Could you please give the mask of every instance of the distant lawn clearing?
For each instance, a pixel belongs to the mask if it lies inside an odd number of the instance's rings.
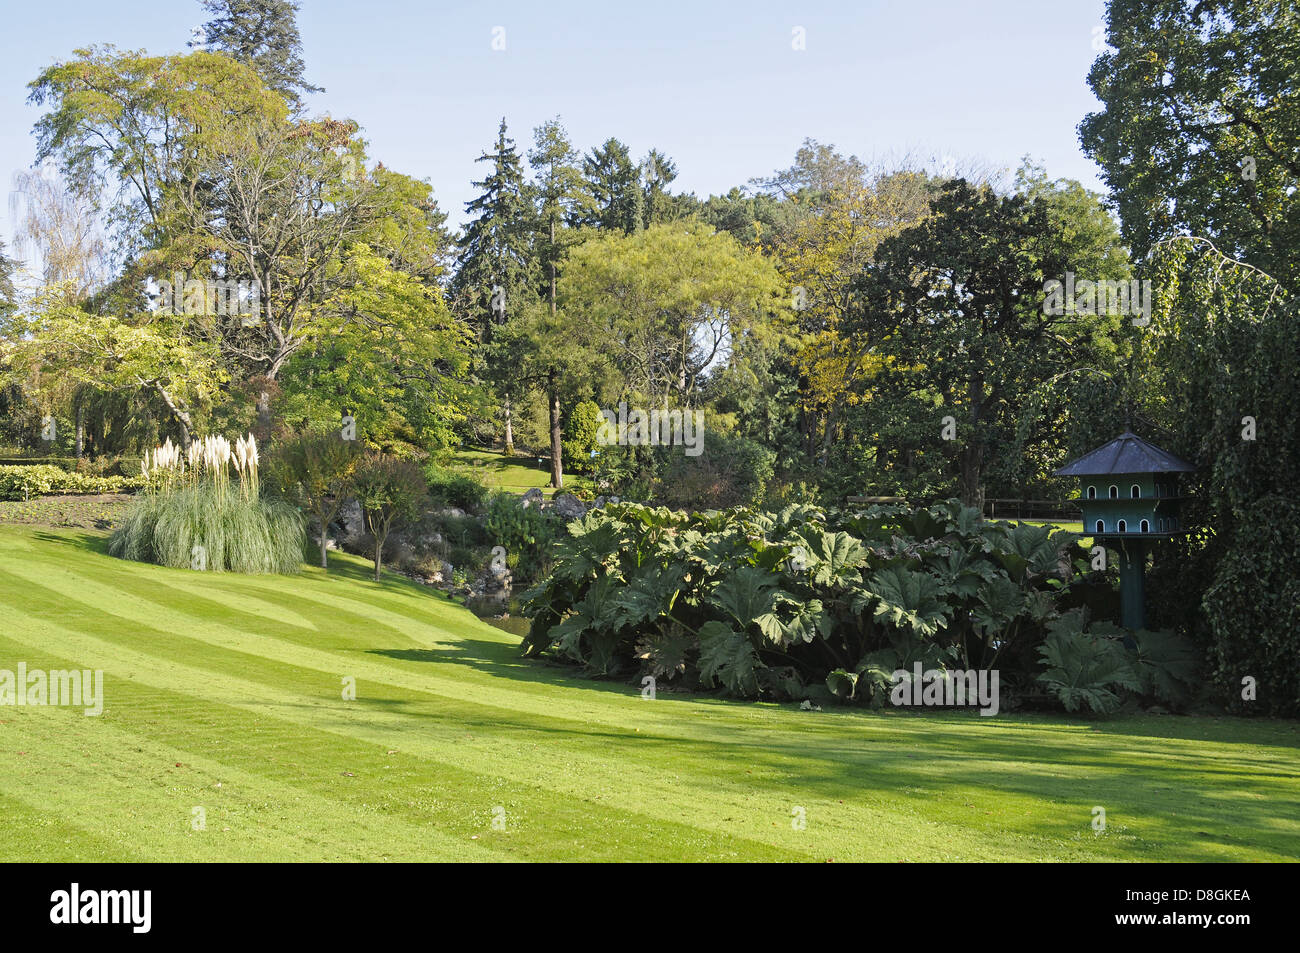
[[[256,860],[999,860],[1272,861],[1300,858],[1300,726],[1290,722],[1156,716],[1093,722],[1055,717],[813,711],[662,693],[651,702],[630,686],[590,681],[517,657],[517,641],[430,590],[393,577],[375,586],[363,561],[333,553],[331,573],[309,568],[298,578],[214,575],[125,563],[106,556],[98,533],[0,524],[0,669],[103,668],[106,700],[103,716],[86,718],[79,708],[0,707],[0,858],[13,861]],[[1106,808],[1107,830],[1098,836],[1090,827],[1095,805]],[[357,700],[341,698],[343,677],[356,678]],[[204,809],[206,830],[194,830],[195,807]]]
[[[550,479],[549,460],[545,467],[538,466],[535,457],[522,456],[506,457],[498,450],[464,449],[455,452],[453,459],[457,468],[474,475],[488,488],[521,494],[532,488],[541,489],[548,498],[554,495],[554,490],[549,485]],[[593,486],[590,478],[564,472],[564,490],[573,490],[579,487],[590,490]]]

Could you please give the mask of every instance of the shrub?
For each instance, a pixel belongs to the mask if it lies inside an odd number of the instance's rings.
[[[1073,577],[1067,552],[1078,549],[1075,536],[1041,527],[987,522],[976,511],[952,502],[928,508],[876,507],[832,519],[812,506],[791,506],[774,515],[744,508],[689,514],[629,504],[608,504],[570,525],[570,537],[556,543],[557,565],[543,584],[527,594],[525,610],[532,620],[524,648],[528,655],[545,653],[583,665],[591,674],[653,676],[748,697],[846,699],[862,704],[881,704],[890,672],[921,660],[929,667],[991,668],[1016,662],[1026,671],[1036,666],[1032,651],[1057,613],[1055,593]]]
[[[1087,632],[1083,631],[1082,612],[1073,612],[1055,621],[1039,650],[1047,670],[1037,678],[1062,704],[1067,711],[1076,711],[1085,706],[1094,713],[1111,713],[1119,708],[1121,689],[1138,690],[1142,685],[1119,640],[1112,637],[1114,629]]]
[[[173,567],[258,574],[263,573],[291,574],[300,571],[306,538],[303,522],[296,510],[283,502],[244,497],[229,487],[221,488],[206,483],[196,486],[184,486],[165,493],[146,493],[138,497],[128,517],[109,539],[109,552],[116,557]]]
[[[604,422],[600,407],[594,401],[586,400],[574,406],[565,424],[562,445],[563,456],[567,468],[579,473],[591,473],[595,468],[591,452],[597,448],[597,437]]]
[[[488,491],[478,480],[467,474],[444,468],[430,462],[425,464],[423,470],[427,486],[429,504],[439,508],[456,507],[469,512],[479,511],[487,498]]]
[[[61,494],[96,494],[130,492],[139,489],[144,481],[139,477],[99,476],[76,472],[70,472],[58,466],[39,464],[38,465],[0,466],[0,500],[26,500],[35,496]]]
[[[489,503],[485,523],[488,545],[505,547],[507,563],[520,580],[529,581],[535,580],[550,563],[550,551],[556,538],[562,531],[561,520],[535,506],[524,507],[519,498],[509,493],[500,493],[493,496]]]
[[[1272,715],[1292,717],[1300,713],[1300,559],[1300,541],[1295,532],[1300,523],[1300,504],[1282,496],[1263,497],[1245,508],[1239,527],[1202,601],[1210,633],[1209,658],[1212,679],[1219,696],[1236,712],[1262,711]],[[1254,678],[1256,698],[1243,698],[1244,678]]]
[[[773,475],[776,456],[773,451],[745,438],[709,432],[704,437],[702,453],[688,457],[682,447],[606,446],[601,448],[596,461],[595,480],[600,491],[632,499],[644,499],[676,509],[705,510],[755,504],[762,500],[768,482]]]
[[[193,445],[185,455],[169,443],[156,451],[145,465],[145,491],[138,496],[127,519],[109,538],[110,555],[178,568],[249,573],[294,573],[300,571],[305,543],[305,528],[300,514],[286,502],[262,499],[257,476],[258,460],[252,437],[236,442],[234,451],[225,439],[210,437]],[[240,479],[232,484],[229,471],[233,465]]]

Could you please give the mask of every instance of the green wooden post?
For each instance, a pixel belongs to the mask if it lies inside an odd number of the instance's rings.
[[[1120,585],[1122,625],[1129,629],[1142,629],[1145,625],[1145,604],[1144,585],[1145,569],[1148,546],[1133,540],[1123,540],[1120,544]]]

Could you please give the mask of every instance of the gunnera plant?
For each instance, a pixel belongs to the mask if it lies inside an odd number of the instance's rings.
[[[232,443],[221,436],[210,436],[192,443],[183,452],[169,441],[144,456],[141,467],[146,482],[125,522],[109,537],[109,553],[120,558],[200,571],[291,574],[300,571],[306,538],[304,521],[298,511],[285,501],[263,498],[258,477],[259,456],[252,435]],[[232,468],[237,476],[237,483],[231,481]]]

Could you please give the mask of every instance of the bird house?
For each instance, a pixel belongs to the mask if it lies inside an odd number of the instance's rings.
[[[1194,472],[1195,466],[1128,432],[1053,472],[1057,475],[1079,478],[1080,494],[1076,499],[1083,514],[1083,533],[1094,537],[1098,545],[1113,547],[1120,552],[1121,592],[1124,625],[1129,628],[1144,627],[1144,576],[1146,557],[1154,540],[1187,532],[1181,512],[1180,474]]]

